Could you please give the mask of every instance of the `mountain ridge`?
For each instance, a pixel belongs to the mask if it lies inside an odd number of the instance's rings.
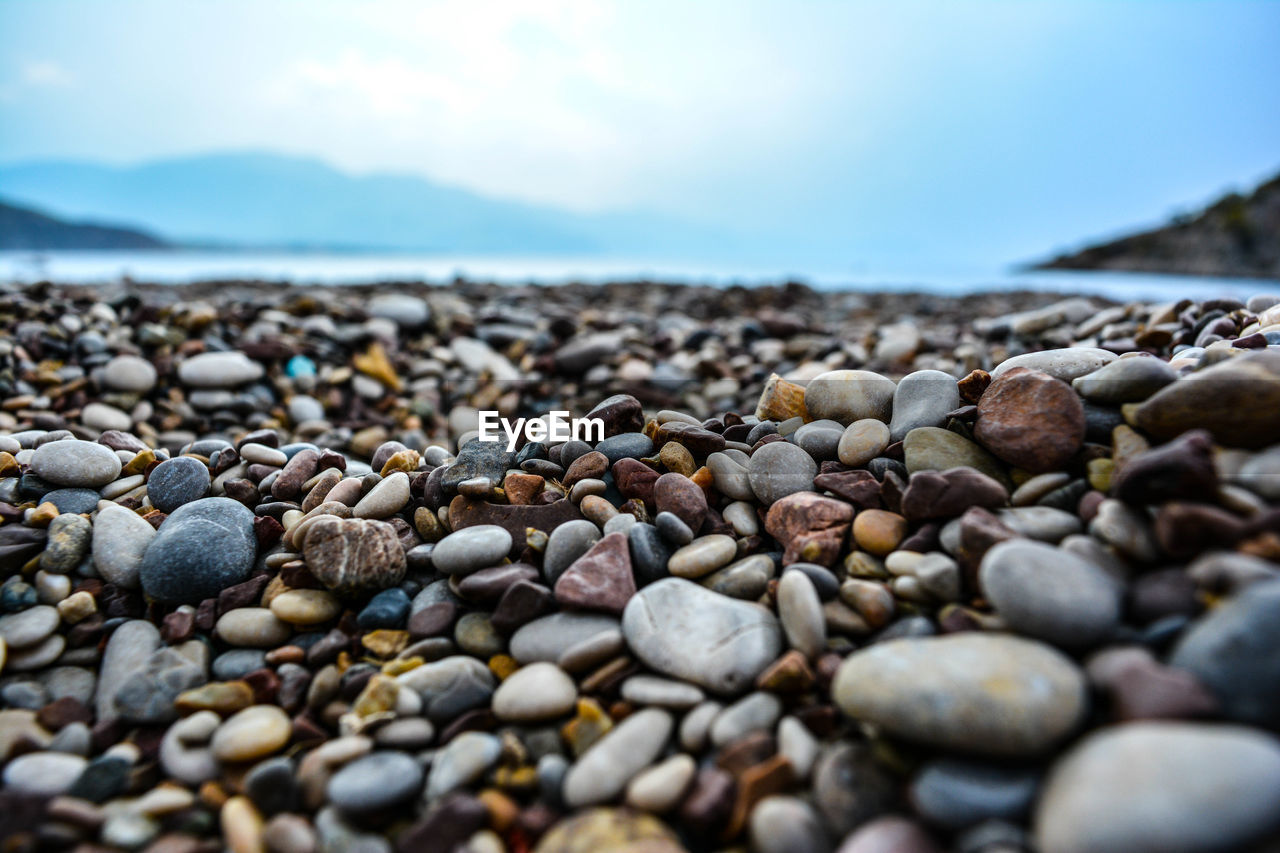
[[[1106,270],[1227,277],[1280,278],[1280,173],[1245,194],[1231,191],[1194,214],[1175,217],[1165,225],[1098,242],[1032,265],[1032,269],[1057,270]]]
[[[170,245],[150,233],[125,226],[98,222],[70,222],[50,216],[40,211],[12,204],[0,198],[0,250],[127,249],[168,249]]]
[[[639,210],[590,214],[488,196],[405,173],[348,174],[314,158],[250,151],[177,157],[121,166],[71,160],[31,161],[0,166],[0,195],[69,218],[93,217],[132,222],[183,244],[229,244],[237,247],[296,246],[446,252],[588,254],[606,252],[703,250],[708,243],[737,244],[739,239],[699,225]]]

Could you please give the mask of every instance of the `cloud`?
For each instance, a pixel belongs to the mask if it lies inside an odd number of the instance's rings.
[[[35,88],[62,88],[72,86],[76,81],[75,75],[56,61],[46,59],[24,62],[20,69],[20,79],[25,85]]]
[[[25,92],[42,90],[71,88],[77,81],[76,76],[55,60],[26,60],[19,64],[12,79],[0,82],[0,101],[11,102],[16,101]]]

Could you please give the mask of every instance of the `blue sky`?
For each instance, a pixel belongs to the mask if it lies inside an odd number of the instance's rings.
[[[1027,259],[1131,226],[1144,225],[1280,170],[1280,3],[1196,2],[733,2],[457,0],[445,2],[253,2],[0,0],[0,162],[63,157],[122,163],[192,153],[255,148],[316,156],[352,172],[406,171],[482,192],[582,210],[647,209],[757,236],[786,259],[831,258],[852,269],[995,265]]]

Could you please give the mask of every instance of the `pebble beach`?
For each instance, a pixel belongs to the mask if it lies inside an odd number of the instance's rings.
[[[462,282],[317,288],[237,281],[185,286],[8,286],[0,299],[0,850],[177,853],[703,853],[1145,853],[1280,850],[1280,295],[1124,303],[1043,293],[941,295],[816,292],[805,287],[713,288],[656,284],[513,286]],[[603,440],[506,444],[475,439],[480,411],[515,419],[562,411],[603,422]]]

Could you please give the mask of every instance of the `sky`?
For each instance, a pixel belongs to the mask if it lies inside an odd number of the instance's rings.
[[[647,210],[750,235],[790,257],[836,258],[848,267],[1008,264],[1161,220],[1280,171],[1280,3],[941,0],[870,3],[817,0],[437,0],[348,2],[265,0],[0,0],[0,163],[63,157],[121,164],[196,153],[249,149],[315,156],[353,173],[408,172],[488,194],[586,211]]]

